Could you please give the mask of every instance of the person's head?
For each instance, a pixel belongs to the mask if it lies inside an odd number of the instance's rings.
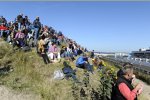
[[[63,46],[62,45],[62,49],[65,49],[67,47]]]
[[[131,80],[133,75],[133,65],[129,63],[125,63],[123,66],[122,71],[123,71],[123,75],[124,75],[126,79]]]
[[[54,44],[54,47],[57,48],[57,46],[58,45]]]
[[[25,18],[28,18],[28,16],[25,16]]]
[[[23,16],[22,12],[20,15]]]
[[[100,60],[96,55],[95,60],[96,61]]]
[[[39,17],[37,15],[36,20],[38,20],[39,22]]]
[[[54,42],[53,41],[51,45],[54,47],[56,47],[56,43]]]
[[[43,41],[45,39],[45,35],[42,35],[41,38]]]
[[[4,23],[1,23],[1,26],[4,26]]]
[[[18,32],[21,32],[21,29],[18,29]]]
[[[68,66],[67,62],[65,60],[63,63],[64,66]]]
[[[63,63],[64,67],[70,67],[71,69],[71,67],[67,61],[64,61]]]
[[[88,61],[88,54],[84,53],[83,54],[83,59],[86,61]]]
[[[87,57],[87,54],[85,53],[83,53],[83,57]]]

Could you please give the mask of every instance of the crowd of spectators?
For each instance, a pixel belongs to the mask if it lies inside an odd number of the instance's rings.
[[[19,14],[15,19],[16,20],[8,22],[2,15],[0,18],[0,38],[4,38],[8,43],[12,44],[13,48],[17,47],[23,49],[27,47],[33,48],[31,47],[36,47],[37,52],[42,58],[43,56],[44,63],[47,64],[53,61],[57,60],[61,58],[64,58],[72,60],[72,61],[75,60],[74,57],[75,56],[82,54],[84,50],[88,51],[84,48],[79,45],[74,41],[64,36],[64,34],[60,31],[55,30],[53,27],[41,24],[40,17],[36,17],[34,21],[32,22],[30,21],[28,16],[24,16],[23,14]]]

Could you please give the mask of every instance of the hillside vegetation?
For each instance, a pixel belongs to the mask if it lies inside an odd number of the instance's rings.
[[[113,81],[112,79],[116,77],[116,72],[118,69],[113,65],[109,63],[105,62],[107,67],[100,71],[96,71],[92,74],[85,71],[81,69],[77,69],[76,75],[80,82],[79,83],[75,83],[71,78],[69,80],[65,79],[61,80],[55,80],[53,79],[53,75],[54,71],[58,70],[63,68],[63,61],[66,61],[73,68],[75,68],[75,62],[71,62],[61,58],[61,62],[48,64],[48,65],[44,64],[44,63],[41,57],[36,53],[34,48],[29,52],[25,52],[18,50],[14,51],[11,45],[7,43],[0,39],[0,84],[5,86],[16,91],[28,93],[37,95],[39,98],[39,100],[108,100],[109,97],[110,99],[111,85]],[[36,100],[33,98],[31,98],[31,100]]]

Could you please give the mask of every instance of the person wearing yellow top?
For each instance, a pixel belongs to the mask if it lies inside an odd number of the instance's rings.
[[[39,38],[41,39],[38,41],[38,52],[42,54],[43,52],[44,54],[44,47],[45,43],[43,39],[42,40],[40,36]]]
[[[103,60],[102,60],[97,57],[96,56],[93,60],[92,58],[93,68],[94,70],[98,69],[102,69],[103,66],[106,66]]]
[[[38,46],[37,50],[38,48],[38,52],[42,57],[43,59],[45,64],[51,63],[50,62],[50,61],[47,55],[44,47],[45,43],[44,38],[45,40],[45,36],[41,35],[43,36],[39,37]]]

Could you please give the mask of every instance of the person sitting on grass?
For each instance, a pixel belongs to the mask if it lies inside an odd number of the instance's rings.
[[[106,65],[105,65],[104,61],[100,59],[100,58],[96,56],[93,60],[92,58],[93,71],[99,71],[103,69],[103,67],[104,69]]]
[[[101,69],[105,66],[106,66],[105,62],[101,59],[99,57],[100,62],[99,63],[99,69]]]
[[[95,57],[93,60],[92,58],[93,70],[97,70],[101,69],[105,66],[106,66],[103,60],[102,61],[99,57]]]
[[[70,65],[66,64],[68,63],[64,61],[63,63],[64,67],[62,68],[63,72],[65,75],[66,79],[69,79],[67,78],[72,77],[72,78],[75,82],[79,82],[78,81],[76,77],[76,72],[75,74],[76,70],[73,70]]]
[[[21,47],[25,46],[25,42],[24,41],[25,35],[22,31],[22,30],[19,29],[15,36],[14,40],[15,42],[14,43],[16,44],[13,44],[19,46],[17,47]]]
[[[54,43],[53,42],[49,48],[48,53],[48,58],[49,56],[51,60],[55,61],[57,58],[57,60],[60,59],[60,55],[59,50],[56,44]]]
[[[88,59],[88,58],[87,54],[84,53],[82,57],[81,55],[76,61],[76,66],[77,68],[81,68],[91,72],[93,71],[92,68],[93,67],[89,64]]]
[[[0,26],[0,37],[3,37],[3,35],[4,37],[3,33],[8,33],[5,35],[6,37],[8,35],[9,31],[7,27],[3,24],[1,25]]]

